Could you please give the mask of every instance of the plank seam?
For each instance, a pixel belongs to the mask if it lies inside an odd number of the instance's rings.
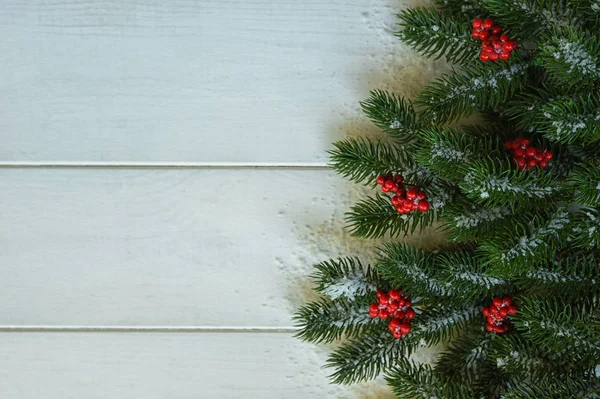
[[[263,168],[274,169],[329,169],[328,163],[322,162],[216,162],[42,162],[0,161],[0,168],[56,168],[69,169],[74,168],[109,169],[215,169],[259,169]]]
[[[294,333],[299,330],[294,327],[235,327],[219,326],[217,327],[205,326],[108,326],[41,326],[0,326],[0,333],[50,333],[110,333],[114,332],[121,333]]]

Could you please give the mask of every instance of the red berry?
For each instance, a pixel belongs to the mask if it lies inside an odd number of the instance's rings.
[[[412,200],[416,199],[416,198],[418,194],[418,189],[416,189],[413,187],[414,188],[410,188],[406,193],[406,196],[408,200]]]
[[[526,138],[521,138],[520,140],[522,145],[526,147],[528,147],[530,144],[530,140]]]
[[[377,290],[376,294],[377,298],[381,298],[380,297],[387,294],[386,291],[379,289],[381,290]]]
[[[400,307],[404,307],[405,305],[405,299],[402,297],[398,299],[398,303]]]
[[[394,331],[393,334],[394,338],[398,339],[402,337],[402,333],[399,331]]]
[[[388,310],[390,314],[392,314],[398,310],[399,306],[397,302],[395,301],[390,301],[390,302],[387,307],[387,311]]]
[[[492,324],[488,323],[487,325],[486,323],[486,329],[488,332],[492,332],[495,331],[495,326]]]
[[[511,141],[506,141],[504,144],[505,148],[508,150],[512,150],[513,142]]]
[[[425,192],[424,191],[420,191],[417,196],[417,199],[420,200],[424,200],[427,196]]]
[[[404,306],[406,307],[410,307],[412,304],[413,303],[409,300],[405,300]]]
[[[493,42],[494,41],[499,40],[499,36],[495,34],[491,34],[493,35],[489,36],[489,42]]]
[[[397,207],[396,210],[398,213],[403,214],[405,213],[403,208],[401,207]]]
[[[374,303],[370,305],[369,310],[371,312],[378,312],[379,310],[379,304],[375,303]]]
[[[430,206],[428,202],[424,200],[419,203],[418,208],[421,212],[425,212],[429,210]]]
[[[477,18],[472,21],[472,27],[476,29],[480,29],[483,24],[483,21],[481,19]]]
[[[414,210],[412,211],[419,209],[419,202],[417,201],[413,202],[412,203],[412,209],[410,210]]]
[[[505,52],[501,52],[500,55],[500,59],[504,61],[506,61],[510,58],[510,54]]]
[[[537,162],[535,159],[531,159],[527,162],[527,166],[530,168],[533,168],[537,166],[538,163]]]
[[[409,334],[411,330],[411,328],[410,324],[406,323],[402,323],[400,327],[400,332],[401,330],[402,334]]]
[[[483,21],[483,25],[484,29],[491,29],[493,27],[494,23],[493,19],[489,18],[488,18]]]
[[[546,160],[550,160],[554,157],[553,156],[552,152],[548,151],[546,153],[545,151],[544,157]]]
[[[375,312],[371,312],[370,310],[369,315],[372,318],[377,318],[379,315],[379,311]]]
[[[516,157],[520,158],[524,156],[525,156],[525,152],[522,148],[518,148],[514,150],[513,155]]]
[[[392,290],[389,290],[388,294],[391,299],[396,301],[401,298],[399,297],[401,296],[399,291],[394,289],[390,289]]]
[[[412,308],[408,308],[405,313],[406,317],[408,320],[412,320],[415,316],[416,313],[415,312]]]
[[[394,207],[398,207],[401,200],[402,201],[403,201],[401,197],[397,195],[393,197],[392,196],[391,201],[392,205],[394,205]]]
[[[474,30],[471,35],[474,39],[479,39],[480,37],[480,32],[475,30]]]
[[[395,317],[397,317],[399,319],[404,319],[406,317],[406,313],[405,312],[401,310],[397,310],[395,313]]]
[[[482,314],[487,317],[488,316],[490,315],[490,312],[488,308],[484,307],[482,310]]]
[[[486,40],[488,39],[490,35],[489,31],[485,30],[484,30],[480,32],[479,33],[479,38],[482,40]]]
[[[501,27],[497,25],[492,27],[492,33],[498,35],[496,34],[500,34],[502,31],[502,27]]]
[[[377,182],[379,185],[383,185],[385,182],[385,178],[384,176],[381,176],[377,177]]]
[[[389,322],[388,327],[394,329],[394,330],[400,327],[401,323],[401,322],[398,318],[394,318]]]
[[[543,160],[539,162],[539,166],[542,168],[546,168],[548,166],[548,162],[544,160]]]
[[[510,40],[509,36],[506,34],[504,34],[500,36],[500,41],[502,42],[506,42]]]
[[[385,293],[380,296],[379,297],[379,303],[383,305],[387,305],[389,302],[389,296]]]
[[[499,58],[499,54],[495,53],[491,53],[490,55],[489,53],[489,60],[493,61],[497,61]]]
[[[500,298],[494,298],[493,301],[493,305],[497,308],[501,307],[502,305],[502,299]],[[493,310],[492,311],[493,313]]]
[[[511,316],[512,315],[516,314],[518,309],[517,308],[517,307],[513,305],[508,307],[508,312]]]
[[[379,317],[382,319],[387,319],[389,316],[389,312],[385,309],[381,309],[379,313]]]
[[[390,190],[391,189],[387,188],[384,184],[382,187],[382,192],[389,192]]]
[[[501,41],[497,40],[495,41],[493,41],[492,44],[493,48],[498,50],[502,48],[502,46],[503,46]]]
[[[496,326],[495,328],[495,332],[497,333],[501,333],[505,332],[504,329],[504,327],[502,326]]]
[[[531,147],[530,147],[525,150],[525,152],[527,157],[534,157],[536,155],[536,151],[535,148]]]
[[[503,306],[510,306],[512,303],[512,299],[508,296],[504,296],[502,300],[503,300]]]
[[[501,308],[499,312],[500,316],[504,318],[508,316],[508,310],[505,308]]]
[[[396,186],[396,184],[391,180],[386,180],[384,184],[384,187],[388,188],[390,190]]]
[[[480,56],[480,60],[484,62],[487,62],[489,59],[489,55],[485,53],[481,53]]]

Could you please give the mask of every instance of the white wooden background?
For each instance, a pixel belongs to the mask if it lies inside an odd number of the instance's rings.
[[[343,212],[361,193],[325,168],[326,152],[332,141],[350,135],[375,133],[359,112],[358,103],[371,89],[384,87],[412,96],[436,70],[435,65],[412,54],[393,37],[396,11],[421,1],[378,0],[0,0],[0,304],[0,397],[21,399],[96,398],[384,398],[390,395],[380,382],[349,388],[330,386],[321,365],[328,349],[302,343],[293,338],[291,315],[310,296],[308,279],[311,263],[333,256],[369,252],[373,243],[350,239],[342,227]]]

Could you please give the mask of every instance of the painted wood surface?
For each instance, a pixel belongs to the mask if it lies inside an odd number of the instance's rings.
[[[324,162],[331,142],[342,137],[352,120],[359,118],[358,101],[365,98],[369,90],[387,85],[411,93],[425,80],[428,68],[421,59],[411,56],[392,34],[396,30],[394,14],[408,3],[391,0],[306,0],[300,1],[146,0],[8,0],[0,2],[0,62],[3,71],[0,85],[0,162],[221,162]]]
[[[231,399],[243,397],[253,399],[286,399],[316,398],[331,399],[355,397],[366,399],[388,399],[393,398],[383,383],[365,384],[351,388],[329,385],[324,372],[320,367],[323,361],[322,354],[317,354],[309,345],[300,343],[289,334],[252,334],[238,333],[216,334],[164,334],[148,333],[144,334],[86,333],[69,334],[39,333],[0,333],[0,355],[3,364],[0,373],[0,391],[5,398],[31,399],[85,398],[90,399],[126,398],[163,399]]]

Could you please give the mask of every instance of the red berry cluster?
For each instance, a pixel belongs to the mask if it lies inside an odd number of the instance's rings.
[[[508,35],[504,34],[500,35],[502,31],[502,27],[495,25],[493,20],[489,18],[484,20],[478,19],[473,20],[472,25],[473,29],[471,37],[482,40],[482,50],[480,54],[480,59],[483,61],[497,61],[500,59],[505,61],[509,59],[512,51],[516,49],[518,44],[516,41],[510,39]]]
[[[535,147],[530,147],[530,141],[525,138],[519,137],[512,141],[505,141],[505,148],[512,152],[514,162],[520,170],[527,169],[532,169],[538,166],[545,169],[553,156],[552,152]]]
[[[518,308],[512,303],[512,299],[508,296],[503,298],[494,298],[491,305],[489,307],[483,308],[482,313],[487,319],[486,329],[488,332],[503,333],[508,332],[508,326],[505,322],[508,315],[513,315],[517,313]]]
[[[399,175],[392,176],[391,173],[387,175],[378,177],[376,182],[380,185],[383,192],[392,192],[397,194],[390,199],[392,204],[400,214],[406,214],[418,210],[425,212],[429,210],[430,204],[426,200],[427,194],[416,185],[414,185],[407,189],[402,184],[404,180],[403,176]]]
[[[412,304],[405,294],[395,289],[391,289],[387,293],[381,289],[377,291],[378,302],[374,303],[370,305],[369,314],[372,318],[380,318],[384,320],[390,317],[393,319],[388,323],[388,328],[395,338],[399,338],[410,333],[411,329],[411,321],[415,316],[415,312],[411,306]]]

